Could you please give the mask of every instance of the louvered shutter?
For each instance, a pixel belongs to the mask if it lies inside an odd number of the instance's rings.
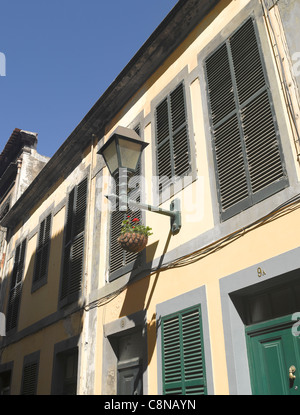
[[[184,86],[182,82],[158,105],[155,112],[156,128],[157,162],[157,169],[160,180],[160,191],[169,184],[171,179],[176,176],[181,177],[190,173],[190,155],[185,98]]]
[[[83,269],[84,259],[84,240],[85,236],[84,232],[85,228],[86,213],[87,193],[87,177],[77,187],[77,191],[75,209],[74,228],[73,239],[73,243],[71,251],[71,265],[70,269],[69,290],[69,294],[79,293],[81,289],[81,285]]]
[[[35,395],[36,393],[37,386],[38,372],[38,364],[37,362],[33,362],[24,366],[23,371],[23,377],[21,394],[24,395]]]
[[[87,197],[87,177],[81,183],[70,192],[69,196],[67,212],[67,217],[65,237],[65,244],[63,266],[63,271],[61,293],[61,300],[67,297],[74,298],[80,294],[84,261],[84,250],[85,228]]]
[[[125,265],[125,256],[124,252],[121,247],[117,241],[117,239],[120,234],[121,226],[122,222],[125,218],[125,215],[123,211],[119,211],[119,204],[120,203],[116,202],[115,210],[111,214],[110,237],[110,273],[112,273],[119,269]],[[119,187],[118,182],[120,181],[116,177],[116,195],[119,196]]]
[[[69,194],[67,210],[66,228],[65,233],[64,253],[63,264],[62,286],[61,289],[61,299],[67,298],[70,275],[70,267],[71,259],[70,257],[72,241],[72,231],[73,225],[74,209],[75,187]]]
[[[117,240],[120,233],[122,221],[128,217],[126,216],[131,216],[131,218],[136,218],[141,219],[141,214],[140,210],[131,211],[129,208],[124,214],[124,211],[119,211],[119,205],[117,201],[115,211],[113,211],[111,216],[110,253],[110,271],[111,273],[119,269],[133,261],[139,256],[135,253],[130,253],[123,250]],[[140,192],[139,179],[141,171],[141,163],[139,163],[136,173],[131,179],[131,183],[133,187],[136,186],[132,191],[128,193],[128,198],[136,201],[140,203]],[[117,176],[116,181],[116,195],[119,196],[119,181]]]
[[[15,257],[11,283],[9,296],[6,323],[6,330],[8,331],[16,327],[17,325],[20,303],[21,299],[22,285],[22,281],[24,269],[25,256],[26,248],[26,238],[23,242],[16,247]]]
[[[205,367],[204,350],[202,336],[201,310],[200,305],[162,318],[162,341],[163,383],[163,394],[178,394],[198,394],[202,395],[206,394],[206,382]]]
[[[130,253],[123,250],[117,240],[120,234],[121,227],[122,221],[128,217],[141,219],[141,210],[136,210],[132,211],[128,208],[127,212],[119,211],[119,205],[116,201],[116,206],[114,210],[111,215],[110,238],[110,255],[109,259],[110,267],[110,274],[111,274],[119,270],[125,266],[137,260],[140,255],[139,253]],[[137,167],[136,173],[132,176],[130,180],[130,184],[132,188],[128,194],[128,198],[140,203],[140,194],[141,160]],[[119,196],[119,180],[118,175],[115,179],[116,183],[116,195]],[[140,136],[140,130],[138,126],[134,129]]]
[[[35,271],[33,281],[34,282],[46,277],[47,273],[48,259],[49,255],[50,241],[51,221],[52,217],[50,213],[41,223],[39,231],[39,238],[36,256]]]
[[[207,59],[205,64],[208,87],[208,93],[210,112],[210,118],[220,207],[222,219],[226,219],[287,186],[288,182],[284,166],[279,135],[272,106],[270,91],[267,83],[253,20],[249,19],[238,30]]]

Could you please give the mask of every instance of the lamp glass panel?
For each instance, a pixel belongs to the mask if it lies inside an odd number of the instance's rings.
[[[141,153],[142,145],[138,143],[119,138],[119,148],[122,167],[125,168],[132,170],[136,170],[137,165]]]
[[[118,158],[115,141],[112,141],[110,145],[104,150],[102,154],[105,159],[107,165],[112,175],[118,168]]]

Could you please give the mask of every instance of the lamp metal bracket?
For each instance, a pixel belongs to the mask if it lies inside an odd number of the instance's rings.
[[[170,230],[173,235],[177,234],[181,228],[181,212],[180,199],[175,199],[171,202],[170,206],[170,210],[163,209],[158,207],[146,204],[139,203],[130,199],[127,199],[127,196],[123,195],[124,196],[110,195],[105,195],[106,198],[111,201],[118,200],[120,205],[119,210],[126,211],[127,209],[127,202],[130,207],[135,207],[142,210],[146,210],[163,215],[170,217]]]

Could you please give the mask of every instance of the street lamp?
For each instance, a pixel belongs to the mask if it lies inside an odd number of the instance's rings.
[[[143,150],[149,144],[142,141],[135,131],[124,127],[117,127],[117,128],[105,144],[101,148],[97,153],[102,155],[109,170],[114,178],[120,169],[127,169],[128,172],[135,173]]]
[[[98,154],[102,155],[111,175],[115,178],[119,172],[120,192],[119,191],[120,196],[112,195],[106,195],[107,198],[112,200],[117,199],[119,200],[119,210],[123,211],[127,211],[127,203],[139,209],[155,212],[170,217],[170,221],[171,231],[173,235],[178,233],[181,227],[180,199],[174,199],[171,203],[170,210],[168,210],[145,204],[138,203],[132,200],[127,200],[127,183],[128,173],[134,174],[135,173],[141,157],[142,151],[149,145],[141,140],[137,133],[131,129],[118,126],[105,144],[98,150]]]

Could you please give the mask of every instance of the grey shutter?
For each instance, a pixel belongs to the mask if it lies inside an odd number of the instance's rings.
[[[86,213],[87,197],[87,177],[77,186],[77,191],[75,209],[73,243],[71,251],[71,260],[69,288],[69,294],[75,294],[80,292],[81,288],[81,284],[83,271],[84,259],[84,246]]]
[[[129,209],[125,212],[123,211],[119,211],[119,205],[117,201],[116,206],[116,210],[112,212],[111,219],[110,247],[110,273],[111,273],[123,267],[133,261],[138,257],[138,254],[132,253],[127,252],[122,249],[117,241],[118,236],[120,235],[121,225],[123,220],[129,216],[141,219],[141,212],[137,210],[133,212]],[[140,203],[140,187],[138,182],[141,172],[141,163],[139,163],[136,174],[132,177],[131,182],[134,187],[136,182],[137,187],[128,193],[128,197]],[[116,181],[116,195],[119,196],[119,181],[117,176]]]
[[[222,219],[226,219],[246,208],[280,190],[288,185],[288,181],[284,166],[280,141],[271,99],[253,20],[249,19],[238,30],[207,59],[205,64],[208,87],[208,94],[210,110],[210,120],[212,133],[219,202]]]
[[[81,288],[84,260],[84,250],[85,228],[87,197],[87,177],[80,184],[71,191],[69,195],[67,215],[63,268],[61,295],[61,299],[68,297],[75,300],[78,296]]]
[[[184,85],[182,82],[158,105],[155,112],[156,128],[157,162],[157,169],[161,184],[161,190],[169,184],[171,179],[175,176],[181,177],[188,174],[191,170],[187,120]]]
[[[117,239],[120,234],[121,226],[122,222],[125,218],[125,215],[123,211],[119,211],[119,205],[117,201],[116,203],[115,210],[111,214],[110,238],[110,273],[112,273],[124,266],[125,264],[124,252],[117,241]],[[116,195],[119,196],[118,183],[118,179],[116,179],[117,183],[116,184]]]
[[[200,305],[162,318],[162,332],[163,392],[165,394],[201,394],[206,394],[206,382],[205,367],[204,350],[202,336],[201,310]]]
[[[171,158],[171,135],[169,117],[169,108],[168,99],[166,98],[156,109],[156,128],[157,150],[157,163],[158,175],[161,179],[161,188],[164,188],[169,182],[173,175],[172,163]]]
[[[141,219],[141,210],[136,210],[133,212],[128,208],[127,212],[119,211],[119,205],[117,201],[115,209],[111,214],[110,229],[110,246],[109,259],[111,280],[114,279],[114,272],[117,277],[118,275],[118,271],[124,267],[134,262],[140,257],[140,253],[130,253],[123,250],[117,241],[120,234],[122,221],[129,216]],[[141,161],[140,161],[135,174],[131,179],[130,182],[133,188],[128,194],[129,199],[132,199],[140,203],[140,179],[142,171],[141,170]],[[118,176],[115,178],[116,184],[116,195],[119,196],[119,181]],[[140,130],[138,125],[134,130],[140,135]]]
[[[38,370],[38,362],[34,362],[24,366],[23,371],[23,377],[21,394],[24,395],[35,395],[36,393],[37,386]]]
[[[180,84],[170,95],[171,124],[172,126],[172,142],[173,154],[174,170],[173,174],[180,177],[186,174],[190,171],[190,155],[188,137],[188,130],[186,112],[186,108],[184,92],[184,85]]]
[[[6,327],[7,331],[11,330],[17,326],[18,317],[21,298],[22,286],[22,281],[24,269],[25,256],[26,248],[26,238],[23,242],[16,247],[13,271],[8,302],[7,316],[6,323]]]
[[[70,275],[70,263],[71,261],[70,256],[72,240],[73,216],[74,218],[74,209],[75,187],[69,194],[67,210],[66,228],[65,235],[64,251],[63,266],[62,284],[61,291],[61,299],[67,298]]]
[[[49,256],[50,241],[51,221],[52,217],[50,213],[41,223],[39,233],[39,238],[36,256],[35,269],[33,280],[35,282],[41,279],[46,277],[47,273],[48,260]]]

